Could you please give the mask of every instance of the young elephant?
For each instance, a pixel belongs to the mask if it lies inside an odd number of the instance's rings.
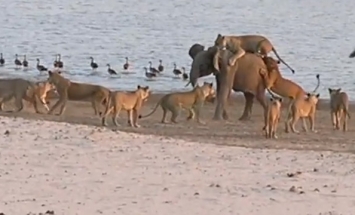
[[[288,133],[289,131],[289,127],[291,127],[292,132],[296,133],[300,133],[295,128],[295,126],[299,119],[301,118],[303,122],[303,128],[305,132],[307,132],[307,128],[305,119],[307,118],[309,119],[311,131],[316,132],[315,128],[315,120],[316,106],[318,102],[320,94],[312,94],[308,93],[306,98],[299,98],[293,101],[289,108],[288,109],[287,119],[285,123],[285,132]]]
[[[333,128],[339,130],[340,128],[340,121],[343,120],[343,131],[347,131],[347,116],[350,120],[349,107],[349,101],[348,96],[345,92],[341,92],[341,88],[337,89],[334,89],[328,88],[329,93],[330,97],[330,109],[332,122]]]

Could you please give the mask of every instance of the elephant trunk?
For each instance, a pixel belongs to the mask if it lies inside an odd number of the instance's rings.
[[[221,114],[226,114],[225,108],[225,104],[226,104],[231,91],[233,87],[234,77],[230,76],[231,75],[224,71],[222,72],[216,76],[216,81],[220,83],[219,85],[219,89],[217,91],[217,104],[214,116],[215,121],[216,120],[221,120],[223,115]]]

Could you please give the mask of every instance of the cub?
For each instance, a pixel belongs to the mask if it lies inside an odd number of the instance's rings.
[[[348,110],[349,108],[349,101],[348,96],[345,92],[341,92],[341,88],[337,89],[334,89],[328,88],[329,93],[330,97],[330,107],[331,117],[333,128],[339,130],[340,128],[340,121],[343,120],[343,131],[347,131],[347,116],[350,120],[350,115]]]
[[[294,100],[291,104],[288,109],[287,119],[285,123],[285,132],[288,133],[289,131],[289,127],[291,127],[292,132],[296,133],[300,133],[295,128],[295,126],[299,119],[301,118],[303,122],[303,127],[304,131],[307,131],[307,128],[305,119],[308,118],[310,125],[311,131],[316,132],[314,128],[315,126],[315,120],[316,106],[318,102],[320,94],[315,94],[307,93],[306,98],[298,98]]]

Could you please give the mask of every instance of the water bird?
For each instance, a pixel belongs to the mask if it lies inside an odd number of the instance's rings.
[[[55,58],[56,56],[54,63],[53,61],[53,65],[56,69],[58,67],[58,63],[57,65],[58,59],[58,55],[55,55]]]
[[[127,62],[123,65],[123,69],[126,70],[130,67],[129,66],[128,57],[125,57],[126,61]]]
[[[354,58],[355,56],[355,49],[350,53],[349,58]]]
[[[107,64],[108,68],[108,70],[107,70],[110,75],[117,75],[117,72],[115,70],[111,69],[110,64]]]
[[[185,67],[182,67],[183,74],[182,72],[182,74],[183,80],[187,80],[189,77],[187,73],[186,72]]]
[[[156,68],[152,67],[152,63],[153,62],[149,61],[149,71],[153,73],[159,73],[159,72]]]
[[[182,74],[182,72],[178,69],[177,68],[176,63],[174,63],[174,67],[173,71],[174,75],[178,76]]]
[[[5,59],[3,57],[3,53],[0,53],[0,65],[4,65],[5,63]]]
[[[162,66],[162,61],[160,58],[159,63],[158,70],[159,72],[163,72],[164,68],[163,64]]]
[[[37,66],[36,67],[38,71],[42,72],[43,71],[47,71],[48,70],[45,66],[41,65],[40,66],[40,61],[37,57],[36,61],[37,59]]]
[[[17,67],[20,66],[22,66],[22,64],[20,60],[19,61],[18,56],[16,53],[14,62]]]
[[[61,60],[61,54],[56,55],[58,56],[57,65],[57,67],[62,68],[63,68],[63,62]]]
[[[90,65],[92,69],[97,69],[98,68],[98,64],[94,62],[94,58],[92,57],[90,57],[91,60],[91,64]]]
[[[148,68],[146,67],[144,67],[145,72],[145,76],[148,78],[152,78],[157,76],[156,73],[154,73],[148,72]]]
[[[24,67],[28,67],[28,62],[26,58],[26,55],[24,55],[24,58],[22,64]]]

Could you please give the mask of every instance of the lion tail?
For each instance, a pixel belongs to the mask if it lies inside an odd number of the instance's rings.
[[[101,99],[101,103],[105,108],[105,110],[104,115],[105,115],[109,112],[110,112],[111,105],[112,101],[111,97],[113,96],[111,95],[112,93],[110,90],[109,92],[104,94],[102,101]],[[100,112],[99,114],[101,117],[103,113]]]
[[[148,114],[144,116],[140,115],[138,117],[139,119],[148,117],[152,115],[157,109],[158,107],[161,103],[163,98],[159,100],[153,110]]]

